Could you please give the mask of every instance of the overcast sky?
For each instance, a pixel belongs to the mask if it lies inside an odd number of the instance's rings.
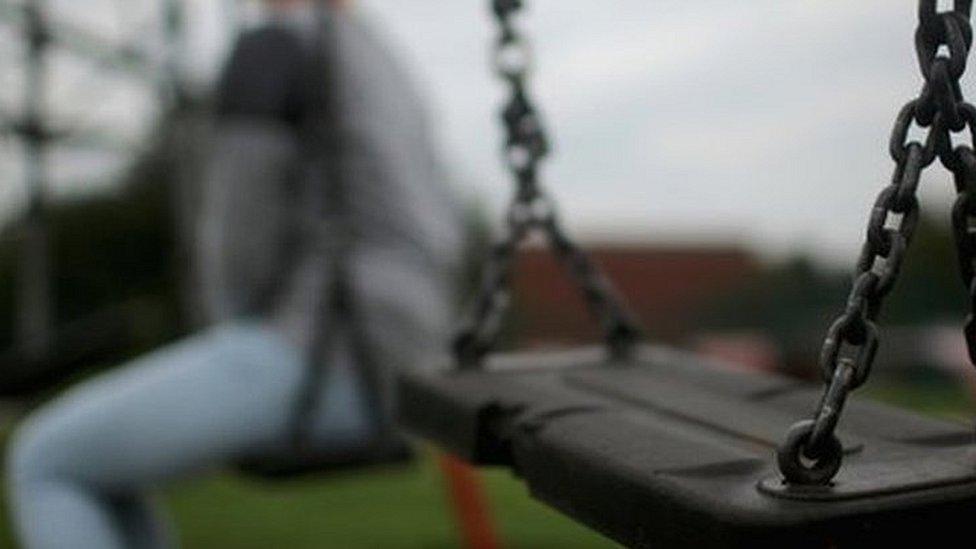
[[[888,134],[897,109],[918,92],[921,83],[912,45],[916,0],[610,0],[533,0],[524,23],[534,39],[537,67],[533,83],[557,149],[544,174],[572,230],[593,242],[611,239],[741,243],[771,257],[800,250],[841,265],[853,261],[874,194],[889,180],[892,166],[886,152]],[[390,39],[429,97],[441,148],[463,185],[484,197],[497,213],[511,190],[497,158],[501,136],[495,118],[503,93],[488,71],[488,47],[494,35],[485,0],[358,0],[357,9]],[[228,12],[219,0],[188,0],[193,18],[190,65],[197,80],[207,80],[224,51]],[[951,190],[950,177],[935,167],[923,179],[924,210],[946,218]],[[969,78],[963,90],[976,97]]]
[[[558,148],[545,177],[577,233],[600,237],[742,241],[771,255],[804,250],[834,261],[849,261],[856,252],[873,195],[891,178],[886,140],[897,109],[918,91],[920,83],[912,42],[916,4],[915,0],[748,0],[613,0],[539,0],[532,2],[525,24],[535,39],[538,69],[534,83]],[[363,8],[401,44],[433,98],[445,148],[470,181],[498,204],[509,188],[496,162],[499,136],[493,116],[501,96],[486,67],[486,44],[493,36],[483,1],[363,0]],[[952,184],[944,172],[934,168],[924,181],[925,209],[945,217]]]

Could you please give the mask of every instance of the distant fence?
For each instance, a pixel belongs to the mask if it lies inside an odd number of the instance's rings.
[[[183,99],[177,54],[185,30],[180,0],[158,0],[162,55],[150,56],[150,48],[144,43],[114,43],[96,33],[57,17],[44,0],[0,1],[0,25],[17,32],[23,41],[23,102],[18,112],[0,114],[0,132],[20,141],[23,152],[25,204],[18,232],[15,335],[14,347],[0,352],[0,384],[7,373],[6,388],[26,387],[50,374],[51,369],[83,359],[90,351],[106,346],[106,341],[124,327],[125,316],[132,308],[113,306],[65,326],[56,326],[52,319],[52,281],[48,213],[49,151],[50,147],[105,150],[134,153],[132,143],[113,132],[80,127],[58,127],[49,120],[44,101],[49,83],[48,59],[53,51],[67,51],[102,71],[109,71],[143,83],[156,91],[163,112]],[[39,376],[31,382],[31,372]]]

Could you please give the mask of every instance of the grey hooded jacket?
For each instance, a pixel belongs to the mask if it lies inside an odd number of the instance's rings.
[[[430,357],[444,349],[452,312],[453,288],[462,247],[460,215],[433,151],[423,105],[414,87],[388,49],[352,14],[333,14],[313,24],[275,23],[243,34],[223,76],[221,113],[200,211],[198,264],[208,316],[213,322],[255,316],[269,320],[312,359],[341,365],[340,357],[321,355],[323,333],[343,330],[369,347],[384,406],[391,406],[393,374],[398,368],[431,365]],[[336,317],[333,297],[340,277],[356,318],[353,324]]]

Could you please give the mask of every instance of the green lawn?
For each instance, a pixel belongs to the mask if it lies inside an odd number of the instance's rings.
[[[173,488],[165,497],[174,516],[186,548],[312,548],[323,547],[358,548],[457,548],[458,540],[446,501],[444,487],[434,459],[427,455],[412,466],[399,469],[340,474],[303,482],[266,484],[226,475]],[[615,547],[611,543],[532,500],[522,484],[505,471],[485,471],[484,477],[499,530],[507,548],[558,549]],[[946,384],[890,383],[881,380],[863,392],[869,396],[941,416],[971,418],[974,412],[972,401],[964,389]],[[0,497],[0,548],[14,547],[5,521],[4,502]]]
[[[439,471],[433,458],[426,457],[412,466],[399,469],[344,474],[291,483],[261,483],[227,475],[175,487],[164,497],[179,529],[184,548],[268,548],[277,547],[293,549],[329,547],[346,548],[452,548],[459,545]],[[530,499],[523,485],[505,471],[486,471],[484,477],[499,530],[507,548],[608,548],[617,546]],[[0,519],[0,548],[14,547],[9,530]],[[0,498],[0,515],[6,515]]]
[[[216,547],[257,548],[277,547],[300,548],[328,547],[397,548],[449,548],[459,546],[447,502],[442,479],[433,459],[427,458],[410,468],[362,474],[353,474],[288,485],[255,484],[226,476],[174,490],[169,498],[187,547],[211,548]],[[503,471],[489,471],[484,475],[500,531],[508,547],[536,548],[615,547],[610,543],[530,499],[522,484]]]
[[[870,381],[863,389],[863,396],[901,407],[917,411],[927,415],[970,423],[976,414],[976,403],[970,390],[962,384],[940,378],[913,380],[906,379],[894,380],[881,377],[874,385]]]

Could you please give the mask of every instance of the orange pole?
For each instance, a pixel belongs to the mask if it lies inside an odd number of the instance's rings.
[[[500,549],[501,545],[495,530],[488,501],[484,489],[475,469],[454,456],[442,454],[438,457],[440,467],[445,477],[454,513],[459,525],[462,545],[465,549]]]

